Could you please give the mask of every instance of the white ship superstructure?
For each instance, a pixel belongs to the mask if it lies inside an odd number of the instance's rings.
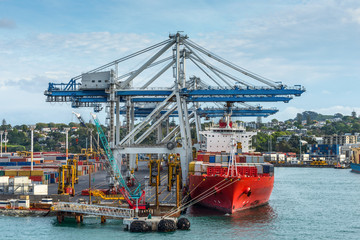
[[[220,151],[231,152],[231,141],[233,137],[237,143],[241,143],[242,148],[242,152],[251,152],[255,150],[252,147],[252,137],[258,133],[250,131],[246,131],[245,127],[241,125],[234,126],[230,119],[230,116],[226,116],[219,121],[219,126],[209,128],[211,129],[205,131],[201,131],[200,134],[205,137],[206,146],[203,150],[210,152],[222,152]]]

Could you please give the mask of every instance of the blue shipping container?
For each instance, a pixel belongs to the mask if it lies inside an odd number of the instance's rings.
[[[211,155],[210,157],[209,155],[209,163],[215,163],[215,155]]]

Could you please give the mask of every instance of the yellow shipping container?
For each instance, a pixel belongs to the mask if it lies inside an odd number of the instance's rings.
[[[30,171],[18,171],[18,176],[30,176]]]
[[[31,176],[43,176],[44,174],[45,173],[41,170],[33,170],[35,171],[31,171]]]
[[[78,176],[82,176],[82,171],[78,171]]]
[[[5,176],[17,176],[17,171],[15,170],[5,170]]]
[[[197,162],[193,161],[189,163],[189,172],[194,172],[195,170],[195,163]]]

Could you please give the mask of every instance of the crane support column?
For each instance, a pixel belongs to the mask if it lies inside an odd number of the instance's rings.
[[[109,97],[110,107],[109,111],[110,121],[109,128],[110,132],[110,136],[109,143],[110,141],[110,146],[112,149],[115,145],[115,130],[114,132],[115,126],[114,122],[115,108],[115,85],[114,72],[115,71],[111,70],[110,77]]]
[[[120,124],[121,126],[120,119],[120,99],[119,96],[116,100],[116,128],[115,145],[117,145],[119,143],[120,139]]]

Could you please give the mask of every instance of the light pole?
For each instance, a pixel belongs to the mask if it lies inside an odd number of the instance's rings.
[[[3,137],[2,139],[4,131],[0,131],[1,139],[0,143],[1,147],[0,153],[0,157],[2,157],[2,147]]]
[[[31,130],[31,171],[33,171],[33,144],[34,146],[33,139],[33,133],[36,126],[35,125],[31,125],[29,126]]]
[[[71,128],[65,128],[66,136],[66,162],[68,159],[68,133],[70,129]]]
[[[8,133],[5,129],[5,140],[4,138],[5,146],[5,154],[7,151],[7,135]]]
[[[93,150],[92,145],[92,135],[93,129],[90,129],[90,152],[92,153]]]
[[[301,159],[298,159],[302,162],[303,162],[302,159],[301,146],[302,148],[301,144],[302,145],[301,139],[301,135],[299,135],[300,139],[299,137],[299,144],[300,142],[299,147],[300,152],[299,157]]]

